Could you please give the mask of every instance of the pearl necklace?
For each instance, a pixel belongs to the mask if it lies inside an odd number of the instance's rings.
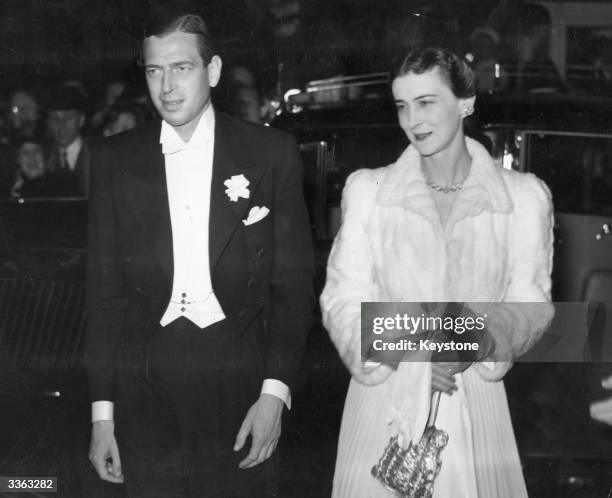
[[[446,186],[442,186],[431,181],[426,182],[429,187],[439,192],[446,193],[457,192],[463,188],[464,179],[462,181],[447,187]]]

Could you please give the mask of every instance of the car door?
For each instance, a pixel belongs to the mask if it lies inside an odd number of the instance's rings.
[[[551,190],[555,209],[556,241],[554,268],[554,299],[560,301],[612,301],[612,135],[589,133],[543,131],[528,131],[523,133],[521,154],[525,170],[532,172],[545,181]]]
[[[0,359],[15,363],[41,379],[47,390],[55,391],[61,376],[75,373],[79,358],[83,324],[87,203],[85,199],[22,198],[18,199],[0,199]]]

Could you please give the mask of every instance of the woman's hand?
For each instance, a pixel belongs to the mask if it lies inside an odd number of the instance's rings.
[[[480,362],[476,362],[474,365],[475,370],[483,380],[490,381],[500,381],[511,368],[513,365],[513,361],[484,361]]]
[[[379,384],[385,381],[393,373],[394,369],[387,365],[379,362],[367,361],[361,365],[359,375],[353,374],[356,381],[364,385],[371,386]]]
[[[452,395],[457,389],[454,377],[455,374],[465,371],[471,364],[470,362],[432,362],[432,391],[440,391],[450,395]]]

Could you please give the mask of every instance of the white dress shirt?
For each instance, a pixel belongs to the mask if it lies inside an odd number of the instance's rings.
[[[82,148],[83,142],[82,137],[78,136],[71,144],[64,148],[60,148],[60,155],[65,158],[67,164],[65,166],[71,171],[75,170],[79,154]]]
[[[182,315],[200,327],[204,328],[224,319],[225,316],[212,288],[209,260],[209,240],[208,233],[214,140],[214,113],[211,105],[207,110],[202,116],[189,142],[185,143],[173,128],[166,121],[162,122],[160,141],[164,155],[170,215],[172,229],[174,270],[173,287],[170,301],[160,323],[164,327]]]
[[[225,316],[212,288],[210,272],[208,234],[214,141],[215,116],[213,108],[210,104],[203,114],[189,142],[184,142],[171,125],[162,120],[160,140],[164,156],[173,242],[174,277],[171,298],[167,308],[160,321],[160,325],[165,326],[182,316],[190,320],[202,329],[224,319]],[[288,386],[277,379],[264,379],[261,393],[274,395],[282,400],[290,410],[291,398]],[[109,401],[97,401],[92,403],[92,421],[113,420],[113,403]]]

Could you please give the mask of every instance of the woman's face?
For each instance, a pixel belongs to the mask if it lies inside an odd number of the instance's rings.
[[[17,163],[20,170],[26,179],[34,179],[43,176],[45,173],[44,157],[42,148],[39,144],[31,143],[24,143],[19,149],[17,157]]]
[[[392,84],[392,90],[397,110],[399,123],[408,138],[422,156],[432,156],[444,150],[452,143],[463,138],[462,125],[462,112],[466,106],[473,107],[474,99],[460,99],[456,97],[440,74],[438,67],[422,74],[408,73],[395,79]]]

